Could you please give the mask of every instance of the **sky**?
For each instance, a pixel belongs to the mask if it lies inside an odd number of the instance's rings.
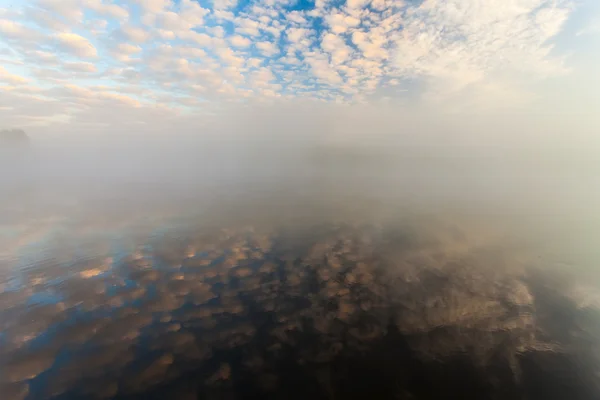
[[[315,0],[200,0],[0,0],[0,128],[21,128],[42,139],[58,132],[85,133],[202,131],[209,120],[230,123],[231,116],[258,107],[263,111],[244,115],[290,115],[285,127],[310,119],[325,136],[363,135],[375,125],[392,135],[410,130],[414,135],[451,126],[457,131],[490,131],[511,121],[534,137],[545,134],[577,137],[581,144],[593,138],[600,128],[600,118],[596,112],[600,103],[598,70],[600,66],[600,3],[594,0]],[[499,137],[514,129],[504,127]]]

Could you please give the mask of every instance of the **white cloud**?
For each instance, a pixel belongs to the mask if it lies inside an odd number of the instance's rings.
[[[161,39],[168,40],[173,40],[177,37],[176,36],[175,32],[169,30],[161,29],[157,29],[156,31]]]
[[[229,38],[230,43],[235,47],[242,48],[244,48],[250,46],[252,42],[247,38],[243,36],[239,35],[235,35]]]
[[[242,18],[236,18],[235,21],[236,26],[235,31],[238,33],[244,34],[252,36],[260,36],[260,23],[256,21],[249,18],[245,18],[241,17]]]
[[[339,36],[331,33],[326,33],[321,42],[322,49],[331,54],[331,60],[333,64],[340,64],[348,60],[351,56],[353,52],[351,47],[349,47],[343,39]]]
[[[266,88],[269,87],[270,83],[276,80],[275,76],[270,69],[266,68],[261,68],[252,72],[250,79],[254,87]]]
[[[300,42],[304,39],[309,37],[312,32],[311,30],[303,28],[290,28],[290,29],[286,31],[286,33],[288,40],[294,43],[298,43]]]
[[[314,53],[312,54],[307,54],[306,58],[306,62],[310,65],[313,75],[321,81],[321,82],[326,83],[333,85],[337,85],[342,83],[343,81],[339,74],[328,61],[327,57],[321,53]]]
[[[0,19],[15,19],[19,17],[20,12],[15,9],[11,8],[0,8]]]
[[[221,60],[227,65],[238,67],[242,67],[245,62],[244,58],[238,55],[232,50],[228,48],[219,48],[216,52]]]
[[[62,17],[60,15],[46,9],[30,7],[25,12],[26,18],[35,23],[39,26],[50,30],[57,31],[69,31],[72,27],[74,23],[67,21]]]
[[[153,14],[152,22],[147,22],[147,25],[151,25],[159,27],[163,29],[172,31],[176,33],[181,32],[186,32],[195,27],[202,24],[204,16],[208,11],[199,7],[201,12],[180,13],[173,11],[164,11],[157,14]]]
[[[28,79],[18,75],[10,73],[6,69],[1,66],[0,67],[0,81],[2,82],[6,82],[12,84],[24,84],[28,82],[29,81]]]
[[[375,9],[375,10],[382,11],[394,5],[394,2],[389,0],[373,0],[371,3],[371,7]],[[396,3],[397,8],[398,7],[402,6],[404,2],[400,2]]]
[[[54,36],[58,43],[57,47],[63,51],[80,57],[89,58],[93,58],[97,56],[97,51],[90,41],[84,37],[77,34],[71,33],[59,33]]]
[[[314,31],[310,29],[302,28],[290,28],[285,31],[287,39],[290,43],[287,49],[288,53],[292,52],[298,52],[303,53],[309,51],[313,43],[313,39]],[[293,53],[291,54],[293,57]]]
[[[273,36],[276,40],[280,37],[283,32],[285,28],[283,25],[279,26],[275,26],[275,24],[273,25],[264,27],[263,30]]]
[[[261,53],[267,57],[270,57],[274,55],[279,53],[279,49],[278,48],[274,43],[270,42],[258,42],[257,44],[256,42],[256,46],[261,52]]]
[[[83,17],[84,13],[82,7],[82,2],[78,0],[37,0],[37,5],[41,8],[48,10],[54,13],[59,15],[64,18],[68,21],[74,23],[80,23],[83,21]]]
[[[442,104],[458,97],[468,97],[469,101],[454,101],[452,105],[489,105],[501,99],[516,104],[534,99],[523,87],[531,80],[560,75],[567,71],[551,43],[561,31],[572,10],[573,0],[430,0],[416,1],[378,0],[350,0],[344,3],[316,0],[315,9],[286,11],[290,1],[264,0],[233,12],[237,0],[216,0],[203,7],[195,0],[136,0],[133,9],[123,2],[104,0],[40,0],[9,12],[0,10],[0,44],[11,47],[12,54],[3,58],[20,69],[9,69],[13,75],[50,84],[78,83],[78,87],[95,91],[107,91],[86,86],[84,79],[96,75],[108,82],[126,85],[128,90],[144,87],[138,97],[174,107],[197,104],[190,100],[181,100],[182,93],[220,101],[250,97],[302,96],[332,100],[365,101],[369,98],[400,92],[394,86],[399,82],[418,81],[418,89],[411,92],[414,99]],[[70,58],[95,58],[99,63],[84,63]],[[139,20],[129,13],[140,8]],[[102,101],[109,101],[112,95],[103,94]],[[581,34],[593,32],[582,28]],[[104,31],[113,30],[108,37]]]
[[[302,12],[298,11],[294,11],[287,13],[285,16],[287,20],[300,25],[304,25],[308,23]]]
[[[98,35],[107,33],[106,32],[106,28],[108,25],[108,21],[104,19],[92,19],[85,21],[85,25],[86,29],[90,31],[90,33],[97,36]]]
[[[136,43],[143,43],[151,38],[151,34],[147,30],[143,28],[130,25],[124,25],[119,28],[116,33],[117,35],[122,37],[123,40],[130,41]]]
[[[237,0],[213,0],[213,8],[216,10],[226,10],[230,9],[235,8],[237,4]]]
[[[208,33],[217,38],[224,38],[226,33],[225,34],[225,30],[220,26],[216,26],[212,27],[207,27],[206,30]]]
[[[370,59],[379,59],[383,60],[388,58],[388,52],[384,47],[387,43],[387,38],[370,31],[370,34],[360,31],[354,31],[352,34],[352,41],[362,52],[365,58]]]
[[[370,2],[370,0],[347,0],[347,7],[350,9],[361,9],[366,7]]]
[[[333,33],[338,34],[345,33],[350,28],[357,27],[360,23],[360,19],[353,16],[340,13],[326,15],[325,19],[330,28]]]
[[[190,30],[188,31],[183,31],[176,33],[180,39],[188,40],[194,42],[198,45],[202,47],[209,47],[213,45],[214,38],[204,33],[200,33],[195,31]]]
[[[198,26],[204,23],[204,19],[206,15],[210,12],[209,10],[201,7],[198,2],[191,0],[181,0],[179,13],[182,19],[187,23],[190,28]]]
[[[27,52],[23,54],[34,63],[39,65],[40,64],[54,65],[59,63],[59,57],[54,53],[38,50]]]
[[[7,39],[12,39],[20,41],[25,40],[42,40],[43,35],[39,32],[23,25],[23,24],[13,21],[5,19],[0,19],[0,33]]]
[[[68,71],[88,73],[93,73],[97,71],[95,64],[87,62],[65,62],[62,66],[62,68]]]
[[[178,50],[178,54],[182,57],[190,59],[197,58],[206,58],[207,56],[206,52],[203,50],[198,48],[192,47],[178,47],[177,50]]]
[[[441,91],[455,93],[468,85],[486,78],[495,70],[532,73],[538,76],[546,76],[562,72],[563,68],[560,60],[552,60],[549,56],[550,45],[545,43],[559,32],[569,13],[570,2],[559,2],[549,3],[544,0],[515,1],[498,3],[491,0],[453,0],[442,3],[431,0],[427,0],[403,21],[404,27],[395,40],[395,66],[400,74],[436,79]]]
[[[162,11],[172,6],[173,4],[171,0],[134,0],[134,2],[138,4],[144,12],[149,13],[157,13]]]
[[[582,29],[578,31],[576,35],[578,36],[595,35],[600,35],[600,18],[598,18],[591,21],[585,25]]]
[[[101,0],[83,0],[81,3],[87,8],[96,12],[99,14],[121,20],[129,19],[129,14],[128,10],[116,4],[106,3]]]
[[[214,7],[213,12],[213,13],[217,21],[232,21],[236,18],[235,17],[233,13],[229,11],[224,11],[223,9],[215,8]]]
[[[244,83],[246,79],[240,68],[236,67],[227,67],[222,69],[223,77],[229,82],[231,82],[238,85]]]
[[[138,53],[142,51],[142,47],[126,43],[121,43],[119,44],[118,44],[116,49],[120,52],[126,54],[133,54]]]
[[[246,65],[251,68],[256,68],[260,67],[263,63],[263,60],[262,60],[258,58],[251,58],[247,60]]]

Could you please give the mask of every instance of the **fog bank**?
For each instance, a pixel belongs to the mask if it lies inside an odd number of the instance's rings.
[[[33,224],[50,217],[60,220],[78,221],[83,226],[102,221],[104,226],[123,226],[127,220],[149,220],[159,216],[204,215],[241,218],[277,224],[286,220],[312,221],[327,218],[350,218],[367,220],[403,215],[450,215],[460,221],[476,219],[491,226],[501,222],[514,233],[526,234],[540,242],[550,238],[563,246],[585,247],[589,262],[595,247],[593,235],[599,225],[600,169],[594,146],[583,146],[574,141],[562,146],[558,136],[525,130],[510,130],[511,122],[484,130],[480,120],[474,118],[471,124],[450,116],[443,116],[431,122],[423,115],[394,114],[390,108],[318,106],[310,104],[285,103],[276,107],[269,105],[233,108],[165,130],[160,127],[76,134],[68,132],[33,140],[28,152],[19,154],[4,148],[0,177],[6,190],[2,193],[4,225]]]

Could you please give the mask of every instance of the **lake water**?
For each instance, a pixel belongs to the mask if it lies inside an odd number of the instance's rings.
[[[18,187],[3,199],[0,253],[0,399],[308,399],[597,399],[600,395],[600,273],[600,224],[593,205],[597,195],[594,176],[565,171],[563,175],[523,174],[490,167],[482,172],[477,163],[446,163],[436,159],[435,167],[421,160],[388,167],[372,164],[349,168],[313,163],[277,169],[268,164],[256,166],[181,176],[172,170],[166,176],[129,174],[127,180],[86,173],[65,176],[64,168],[33,175],[28,187]]]

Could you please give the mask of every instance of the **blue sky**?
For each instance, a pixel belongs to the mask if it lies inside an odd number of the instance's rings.
[[[598,96],[598,79],[595,72],[600,65],[600,5],[595,0],[351,0],[347,1],[233,0],[115,0],[0,0],[0,118],[6,125],[49,130],[70,127],[102,129],[116,123],[139,126],[213,112],[229,104],[283,102],[301,99],[325,104],[378,106],[382,101],[401,109],[438,110],[467,113],[507,110],[524,113],[565,111],[593,113]]]

